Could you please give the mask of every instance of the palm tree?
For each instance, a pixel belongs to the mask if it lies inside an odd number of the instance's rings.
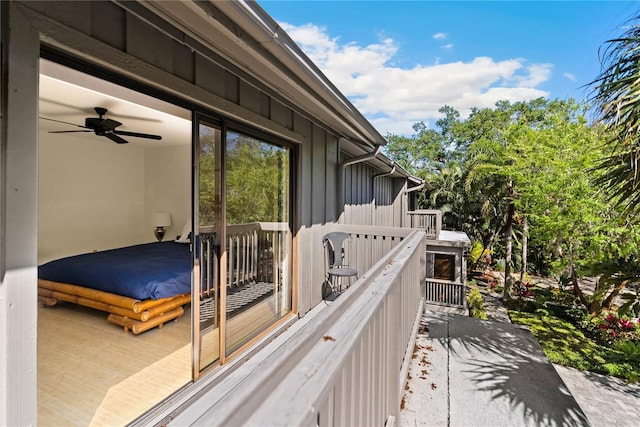
[[[453,229],[457,229],[460,204],[462,203],[462,168],[455,161],[450,163],[437,165],[434,170],[429,172],[425,176],[426,186],[424,204],[430,208],[441,210],[445,216],[444,221],[447,227]]]
[[[640,14],[627,21],[626,30],[621,37],[609,40],[605,44],[601,52],[601,72],[591,84],[592,90],[591,100],[594,105],[597,116],[607,132],[607,144],[610,151],[609,155],[602,160],[598,167],[603,172],[600,181],[616,200],[634,214],[640,213],[640,178],[639,173],[640,159]]]

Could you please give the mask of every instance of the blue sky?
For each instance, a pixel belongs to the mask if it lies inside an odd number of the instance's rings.
[[[590,94],[584,86],[596,77],[600,69],[598,50],[606,40],[619,36],[624,30],[624,23],[640,10],[639,1],[356,1],[258,0],[259,4],[278,22],[330,79],[382,133],[411,134],[414,122],[433,123],[439,116],[438,109],[444,105],[454,106],[465,118],[471,107],[493,107],[497,100],[524,101],[540,97],[583,100]]]

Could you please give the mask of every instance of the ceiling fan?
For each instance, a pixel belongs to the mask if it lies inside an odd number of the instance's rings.
[[[94,107],[95,110],[99,117],[86,117],[84,126],[58,120],[41,117],[40,118],[45,120],[62,123],[82,128],[87,130],[50,131],[49,133],[61,133],[84,132],[93,132],[97,135],[106,137],[116,143],[121,144],[129,143],[119,135],[157,140],[161,140],[162,136],[149,134],[117,130],[115,129],[123,124],[119,122],[111,119],[104,118],[103,116],[107,113],[108,109],[101,107]]]

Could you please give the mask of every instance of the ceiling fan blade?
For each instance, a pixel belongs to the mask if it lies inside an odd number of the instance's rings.
[[[157,135],[148,134],[133,132],[118,130],[114,130],[113,133],[120,135],[130,136],[135,137],[151,139],[157,140],[161,140],[162,138],[161,136]]]
[[[69,125],[87,129],[90,129],[85,126],[80,125],[63,121],[47,118],[43,117],[39,117],[39,118],[44,120],[56,122]]]
[[[89,130],[73,130],[71,131],[50,131],[47,133],[78,133],[93,132],[95,131]]]
[[[114,142],[120,144],[124,144],[128,143],[128,141],[111,132],[106,132],[108,133],[104,133],[104,136],[108,138]]]

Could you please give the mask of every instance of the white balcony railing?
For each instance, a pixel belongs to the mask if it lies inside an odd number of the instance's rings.
[[[460,283],[432,278],[426,278],[426,286],[425,301],[429,303],[466,308],[466,298],[465,285]]]
[[[439,210],[417,210],[413,211],[409,211],[408,213],[410,220],[410,228],[418,228],[424,230],[428,239],[439,239],[440,233],[442,229],[442,212]]]
[[[401,399],[413,348],[413,342],[421,314],[426,270],[425,260],[426,240],[422,230],[399,230],[391,235],[382,235],[379,227],[360,227],[338,226],[352,233],[352,248],[363,258],[374,260],[373,254],[381,254],[353,285],[334,301],[316,314],[285,340],[275,342],[244,363],[243,369],[232,372],[167,424],[212,426],[245,425],[299,426],[306,425],[388,425],[398,420]]]

